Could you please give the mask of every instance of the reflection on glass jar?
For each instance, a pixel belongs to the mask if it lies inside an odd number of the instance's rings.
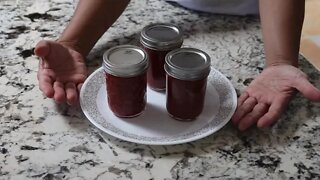
[[[147,73],[146,73],[148,65],[147,56],[143,49],[135,46],[127,45],[122,46],[118,46],[110,49],[105,52],[103,56],[104,61],[103,65],[105,73],[108,103],[111,110],[116,116],[121,117],[133,117],[137,116],[142,113],[145,108],[146,104],[146,95]]]
[[[148,54],[149,62],[148,74],[147,79],[148,85],[151,89],[160,91],[165,90],[166,82],[166,77],[165,79],[166,74],[164,69],[165,59],[166,54],[172,50],[179,48],[183,42],[182,32],[177,26],[170,24],[154,24],[147,26],[141,31],[140,42],[143,47]]]
[[[172,51],[166,55],[166,59],[165,70],[167,74],[166,101],[166,105],[168,113],[174,118],[180,120],[187,121],[195,119],[200,115],[203,110],[204,105],[206,88],[207,84],[207,78],[210,71],[210,57],[204,52],[200,50],[192,48],[182,48]]]

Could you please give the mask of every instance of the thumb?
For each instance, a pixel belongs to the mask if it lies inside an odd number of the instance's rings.
[[[312,101],[320,102],[320,90],[318,89],[313,85],[305,78],[303,77],[299,77],[301,78],[296,78],[294,83],[294,87],[301,93],[302,93],[303,96]]]
[[[50,51],[50,47],[52,43],[51,41],[41,40],[36,46],[34,52],[38,57],[44,58],[49,55]]]

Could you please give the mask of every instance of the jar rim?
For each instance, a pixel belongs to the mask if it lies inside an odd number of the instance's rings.
[[[177,26],[173,24],[169,23],[154,23],[156,24],[151,24],[143,28],[140,34],[140,43],[144,46],[151,49],[162,50],[166,50],[177,47],[181,46],[183,42],[183,34],[181,29]]]
[[[104,52],[103,57],[103,65],[104,71],[115,76],[122,77],[130,77],[142,74],[143,73],[147,70],[148,66],[148,60],[146,52],[141,48],[137,46],[131,45],[120,45],[111,48]]]
[[[201,50],[194,48],[180,48],[170,52],[166,55],[164,68],[167,74],[178,79],[183,80],[196,80],[200,79],[205,78],[209,75],[211,68],[211,62],[210,57],[208,54]]]

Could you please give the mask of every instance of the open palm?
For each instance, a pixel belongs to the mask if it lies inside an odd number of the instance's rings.
[[[75,105],[78,101],[80,88],[86,78],[87,74],[86,66],[82,55],[70,47],[61,44],[57,42],[51,41],[40,41],[37,45],[35,49],[35,54],[40,57],[39,69],[37,76],[39,81],[39,85],[40,89],[47,97],[52,98],[58,103],[62,103],[66,102],[71,105]]]
[[[320,101],[320,91],[316,88],[307,80],[307,76],[301,71],[293,66],[289,65],[280,65],[276,66],[271,66],[267,68],[253,81],[251,83],[238,99],[238,104],[237,109],[232,119],[233,123],[241,130],[245,130],[256,123],[258,127],[262,128],[270,126],[278,120],[294,94],[297,90],[302,93],[303,96],[314,101]]]

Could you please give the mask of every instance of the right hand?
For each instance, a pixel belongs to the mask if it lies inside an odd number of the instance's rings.
[[[70,105],[74,105],[78,103],[80,89],[87,76],[87,71],[85,62],[83,56],[73,48],[58,42],[42,40],[36,45],[35,50],[35,54],[40,58],[38,74],[37,75],[40,90],[44,93],[44,95],[55,100],[58,104],[67,102]]]
[[[293,96],[297,91],[301,92],[304,97],[316,102],[320,102],[320,90],[318,89],[308,81],[307,75],[297,68],[291,65],[285,64],[281,64],[279,65],[270,66],[263,70],[250,84],[238,99],[238,107],[232,118],[233,123],[242,131],[246,130],[251,126],[256,124],[260,128],[265,128],[270,126],[278,120]]]

